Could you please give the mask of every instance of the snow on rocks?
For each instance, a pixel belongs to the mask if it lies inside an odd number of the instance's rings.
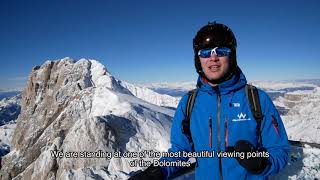
[[[286,167],[281,171],[277,174],[268,179],[274,180],[285,179],[293,180],[312,179],[316,179],[320,177],[320,155],[320,149],[316,148],[313,148],[307,145],[303,146],[305,147],[298,147],[292,146],[289,158],[289,161]]]

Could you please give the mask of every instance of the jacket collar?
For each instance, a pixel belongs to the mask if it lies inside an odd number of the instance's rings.
[[[198,77],[197,86],[200,91],[204,91],[214,93],[220,92],[220,94],[227,94],[242,88],[246,85],[247,81],[246,78],[242,72],[240,68],[238,68],[237,71],[230,79],[219,84],[215,87],[213,87],[210,85],[208,83],[205,78]]]

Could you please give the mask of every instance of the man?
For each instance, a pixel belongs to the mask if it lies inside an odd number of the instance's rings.
[[[171,132],[171,141],[172,147],[168,150],[171,152],[199,152],[204,151],[211,152],[215,151],[215,157],[200,157],[196,158],[197,164],[195,171],[196,179],[265,179],[270,175],[277,173],[285,166],[288,160],[289,144],[285,129],[281,119],[276,109],[271,100],[265,92],[258,90],[258,94],[263,118],[260,124],[260,129],[257,129],[258,125],[250,108],[245,89],[247,82],[245,76],[237,65],[236,52],[237,43],[234,35],[230,28],[222,24],[219,24],[214,22],[202,27],[197,33],[193,41],[194,57],[196,70],[199,75],[197,86],[197,92],[191,114],[189,126],[192,142],[181,129],[183,122],[186,118],[186,108],[189,95],[183,96],[177,108],[173,121]],[[132,179],[166,179],[172,177],[181,167],[168,166],[158,167],[151,166],[143,172],[133,177]],[[162,158],[161,161],[188,161],[187,157],[179,157],[177,158]],[[235,152],[231,157],[218,157],[218,152]]]

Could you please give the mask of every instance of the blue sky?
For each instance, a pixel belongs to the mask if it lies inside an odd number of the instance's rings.
[[[248,80],[275,80],[320,78],[320,61],[319,57],[320,49],[320,22],[320,0],[306,1],[297,0],[285,1],[240,1],[171,1],[167,0],[151,1],[130,0],[126,1],[102,0],[83,1],[53,0],[29,1],[1,0],[0,5],[0,88],[20,87],[24,85],[27,77],[33,66],[42,64],[46,60],[60,59],[67,56],[76,59],[85,58],[98,59],[117,78],[135,83],[150,82],[170,82],[195,80],[197,76],[194,69],[192,45],[192,39],[199,28],[213,20],[226,24],[234,31],[238,41],[238,63],[244,72]]]

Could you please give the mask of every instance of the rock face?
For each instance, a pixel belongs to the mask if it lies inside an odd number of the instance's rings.
[[[0,179],[92,179],[126,179],[129,171],[140,169],[139,167],[129,167],[129,158],[85,158],[75,157],[71,158],[65,157],[66,153],[71,152],[79,153],[84,152],[96,152],[100,150],[105,152],[128,151],[138,151],[146,149],[158,151],[165,151],[169,146],[169,132],[173,111],[165,108],[158,107],[135,96],[127,87],[132,85],[123,86],[120,80],[116,80],[98,61],[82,59],[76,62],[69,58],[56,61],[48,61],[44,64],[33,69],[29,77],[27,85],[22,94],[21,107],[21,113],[18,118],[16,127],[11,144],[11,152],[2,159],[3,166],[0,172]],[[54,151],[60,151],[64,153],[64,157],[60,158],[51,157]],[[172,102],[176,100],[167,98],[166,102]]]

